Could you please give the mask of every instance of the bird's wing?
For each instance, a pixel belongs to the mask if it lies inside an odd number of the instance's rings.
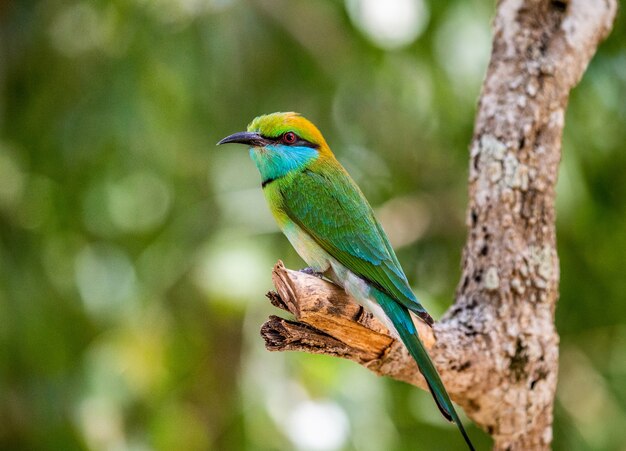
[[[369,204],[352,179],[340,168],[325,168],[324,172],[306,169],[280,188],[285,213],[304,230],[327,252],[348,269],[380,289],[431,324],[432,319],[416,298],[409,286],[407,279],[383,230],[375,218]]]

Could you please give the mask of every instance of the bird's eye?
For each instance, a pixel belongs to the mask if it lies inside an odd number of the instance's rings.
[[[291,132],[286,132],[282,137],[282,141],[286,144],[290,145],[295,143],[297,140],[297,136],[295,133]]]

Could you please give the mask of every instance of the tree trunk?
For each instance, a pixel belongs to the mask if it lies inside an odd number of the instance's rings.
[[[549,449],[552,438],[553,403],[558,373],[558,337],[553,320],[558,294],[559,268],[556,247],[554,200],[565,111],[570,90],[578,83],[597,46],[610,32],[617,8],[616,0],[500,0],[497,6],[491,59],[481,93],[470,154],[468,224],[469,234],[463,254],[463,269],[454,304],[432,330],[419,322],[421,334],[450,394],[471,419],[493,436],[495,450]],[[378,374],[385,375],[425,388],[425,383],[404,346],[391,338],[384,327],[330,282],[287,269],[279,262],[273,272],[277,293],[269,294],[272,303],[295,314],[296,322],[272,316],[261,330],[269,351],[293,350],[334,355],[354,360]]]

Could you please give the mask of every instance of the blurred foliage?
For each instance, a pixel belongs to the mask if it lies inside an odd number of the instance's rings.
[[[257,114],[283,110],[300,111],[316,123],[378,211],[411,281],[428,308],[438,317],[450,304],[459,275],[460,254],[465,236],[467,154],[476,102],[489,54],[492,1],[354,0],[339,1],[271,0],[45,0],[0,2],[0,449],[185,449],[448,450],[464,448],[456,430],[441,419],[428,394],[397,382],[379,379],[354,364],[320,356],[266,353],[257,332],[262,321],[275,311],[262,296],[270,286],[270,268],[279,257],[295,268],[304,265],[277,230],[264,204],[257,174],[243,148],[214,148],[218,138],[242,129]],[[625,450],[626,413],[626,176],[626,25],[622,15],[572,96],[567,117],[558,201],[558,226],[562,284],[556,319],[563,348],[554,433],[554,450]],[[489,438],[475,427],[469,429],[481,449],[489,445]]]

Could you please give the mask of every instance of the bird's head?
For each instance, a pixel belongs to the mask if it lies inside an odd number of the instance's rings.
[[[298,113],[292,112],[278,112],[256,117],[248,126],[246,131],[233,134],[219,141],[218,145],[230,143],[239,143],[261,148],[271,146],[298,147],[320,148],[327,145],[322,135],[315,125]]]
[[[293,171],[302,170],[321,156],[328,156],[332,154],[322,135],[315,125],[298,113],[290,112],[280,112],[260,116],[254,119],[247,127],[247,131],[235,133],[219,141],[218,145],[230,143],[238,143],[250,146],[250,155],[263,177],[263,181],[276,179],[288,174]]]

